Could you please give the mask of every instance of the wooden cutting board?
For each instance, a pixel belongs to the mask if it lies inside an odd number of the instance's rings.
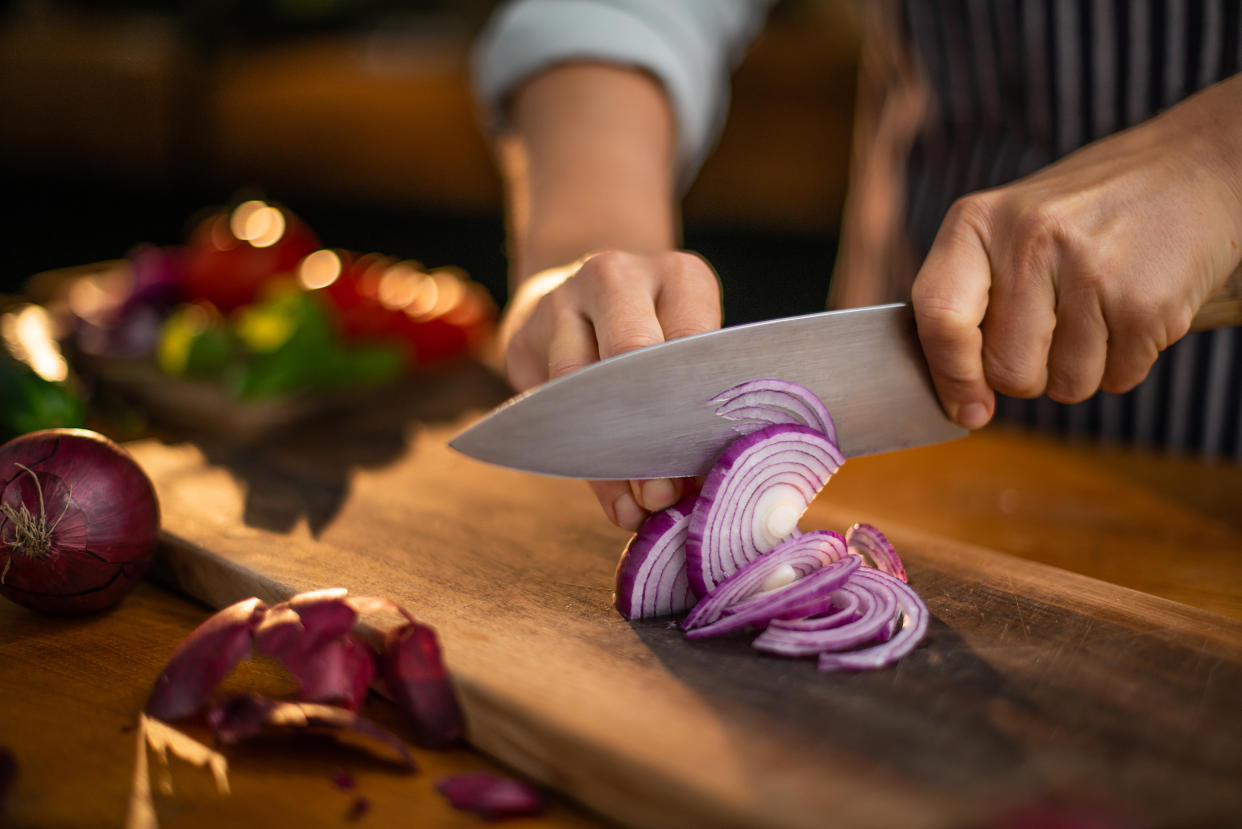
[[[897,525],[885,525],[934,615],[926,645],[891,670],[849,675],[819,675],[812,661],[761,656],[742,638],[695,643],[664,621],[626,622],[610,607],[613,570],[627,535],[606,523],[583,485],[492,468],[454,454],[444,441],[503,392],[479,379],[439,379],[405,401],[343,421],[292,429],[260,446],[146,442],[131,447],[158,487],[167,542],[161,572],[187,593],[218,607],[253,594],[276,601],[296,591],[332,586],[394,598],[438,629],[477,747],[620,823],[635,826],[911,827],[1026,826],[1025,819],[1094,819],[1099,826],[1218,825],[1242,819],[1242,622]],[[821,496],[802,526],[843,529],[853,521]]]

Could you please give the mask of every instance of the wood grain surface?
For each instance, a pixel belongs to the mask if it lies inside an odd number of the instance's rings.
[[[136,765],[136,721],[153,681],[176,645],[209,615],[208,609],[151,583],[142,583],[113,611],[81,618],[51,617],[0,600],[0,743],[15,754],[19,770],[11,791],[0,803],[0,826],[28,829],[95,829],[125,826]],[[434,790],[434,781],[445,774],[482,771],[510,776],[512,772],[470,750],[430,751],[412,749],[420,771],[408,774],[387,750],[361,741],[315,735],[264,737],[227,748],[229,795],[220,795],[209,774],[174,758],[166,770],[151,754],[153,803],[161,829],[204,829],[223,826],[332,827],[351,825],[352,810],[365,806],[363,826],[417,826],[432,829],[468,829],[481,823],[475,815],[456,811]],[[224,683],[223,692],[257,691],[277,696],[293,692],[290,680],[270,663],[246,662]],[[543,816],[526,824],[547,829],[584,829],[600,822],[554,798]],[[362,712],[401,735],[405,725],[395,707],[373,693]],[[212,742],[204,727],[179,726],[199,740]],[[345,789],[333,781],[342,771],[354,785]]]
[[[169,550],[163,561],[163,576],[213,606],[253,595],[276,600],[298,590],[336,585],[395,598],[438,629],[478,747],[619,823],[638,826],[1002,826],[1030,816],[1109,820],[1127,825],[1217,825],[1242,819],[1242,710],[1235,704],[1242,677],[1242,622],[928,531],[916,519],[885,523],[934,615],[928,643],[894,669],[854,675],[818,675],[812,661],[760,657],[744,638],[692,643],[663,621],[627,623],[609,606],[613,569],[626,534],[607,525],[582,484],[495,469],[451,453],[444,440],[491,401],[496,389],[460,378],[417,399],[351,421],[292,430],[261,447],[149,443],[133,447],[159,489]],[[840,529],[861,516],[833,481],[802,524]],[[970,448],[979,435],[941,448],[944,464],[979,462]],[[945,474],[904,484],[932,495]],[[1189,518],[1179,524],[1189,545],[1204,532]],[[1030,471],[1010,469],[1013,485]]]

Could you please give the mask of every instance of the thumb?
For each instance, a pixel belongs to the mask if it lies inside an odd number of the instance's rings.
[[[914,283],[912,298],[918,333],[938,396],[948,416],[964,428],[975,429],[982,427],[992,418],[996,397],[985,379],[983,359],[983,335],[980,327],[987,309],[992,273],[987,251],[977,231],[966,222],[949,218],[943,225]]]

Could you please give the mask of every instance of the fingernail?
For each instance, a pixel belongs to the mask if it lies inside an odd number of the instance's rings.
[[[643,482],[640,487],[642,505],[652,511],[663,509],[673,504],[677,496],[676,490],[672,481],[667,479],[651,479]]]
[[[986,406],[979,403],[969,403],[958,409],[957,419],[958,423],[964,427],[970,429],[978,429],[984,426],[989,420],[989,414]]]
[[[645,512],[637,503],[631,493],[627,492],[619,496],[614,502],[613,506],[618,525],[627,529],[634,530],[638,528],[645,516]]]

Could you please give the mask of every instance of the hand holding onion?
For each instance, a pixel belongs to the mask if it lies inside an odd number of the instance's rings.
[[[0,446],[0,594],[30,609],[59,613],[89,613],[115,605],[145,573],[153,559],[159,532],[159,508],[154,488],[146,474],[125,450],[99,433],[78,429],[51,429],[26,434]]]

